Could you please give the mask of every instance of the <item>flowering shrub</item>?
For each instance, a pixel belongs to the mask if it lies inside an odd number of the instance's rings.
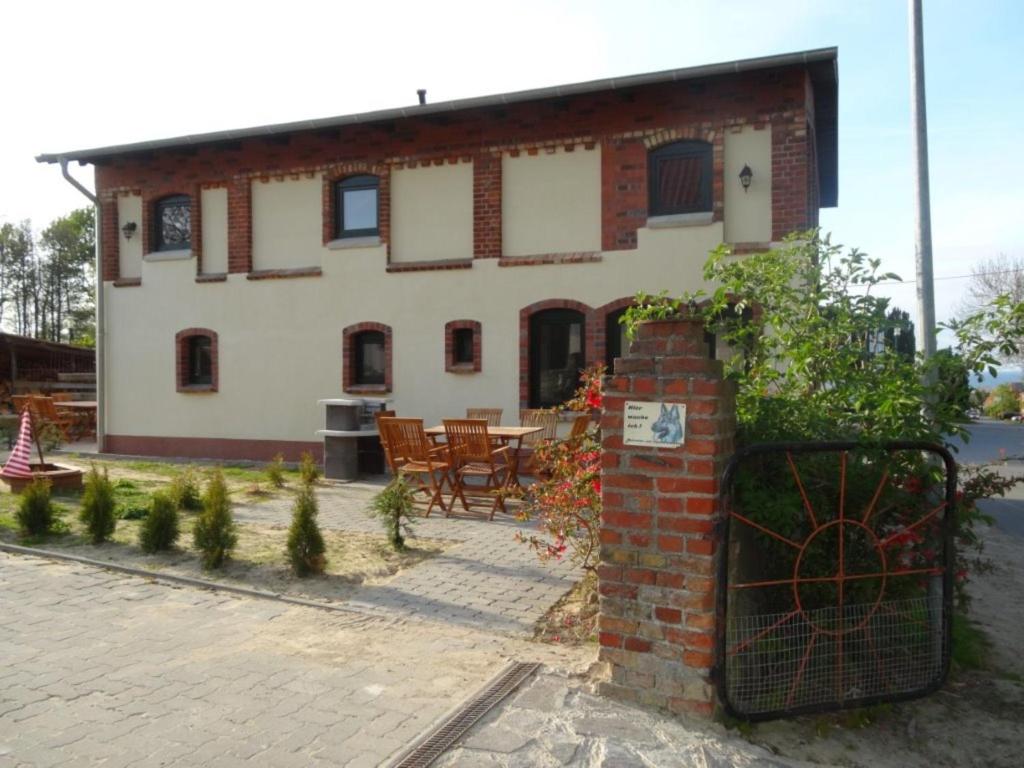
[[[522,520],[536,517],[538,533],[529,535],[518,533],[517,538],[533,547],[542,560],[566,557],[589,572],[596,567],[599,550],[599,535],[601,511],[600,442],[597,430],[592,429],[580,439],[572,441],[564,440],[540,444],[535,447],[535,466],[543,467],[541,479],[530,488],[527,502],[518,516]],[[604,372],[604,366],[595,366],[583,372],[580,386],[574,397],[563,406],[570,410],[583,412],[601,409],[601,377]]]

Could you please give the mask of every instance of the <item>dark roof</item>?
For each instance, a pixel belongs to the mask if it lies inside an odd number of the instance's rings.
[[[38,162],[54,163],[64,160],[86,163],[124,154],[210,144],[221,142],[398,119],[621,89],[653,84],[691,80],[747,72],[793,66],[806,66],[810,74],[815,96],[815,128],[817,141],[821,206],[830,207],[837,205],[837,169],[838,147],[837,118],[838,95],[837,47],[819,49],[720,63],[501,94],[324,118],[191,135],[36,156]]]
[[[33,338],[4,332],[0,332],[0,345],[7,345],[23,349],[34,349],[66,354],[72,354],[86,356],[91,356],[96,353],[93,348],[74,345]]]

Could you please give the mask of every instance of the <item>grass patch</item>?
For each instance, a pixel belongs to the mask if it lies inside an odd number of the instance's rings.
[[[990,669],[992,643],[982,629],[963,614],[958,612],[953,615],[952,630],[952,660],[958,669],[965,670],[985,670]]]

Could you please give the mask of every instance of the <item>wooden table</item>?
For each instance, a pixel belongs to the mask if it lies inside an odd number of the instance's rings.
[[[96,432],[96,419],[98,404],[96,400],[90,401],[83,400],[79,401],[70,401],[54,402],[56,408],[82,414],[83,421],[87,421],[89,426],[88,431],[85,436],[95,436]]]
[[[509,445],[511,449],[509,453],[510,458],[509,469],[511,476],[509,483],[520,490],[522,486],[519,481],[518,472],[519,453],[523,438],[543,431],[545,427],[503,426],[487,426],[488,437],[499,439],[503,443]],[[424,430],[427,435],[432,438],[445,436],[445,429],[443,425],[437,425]]]

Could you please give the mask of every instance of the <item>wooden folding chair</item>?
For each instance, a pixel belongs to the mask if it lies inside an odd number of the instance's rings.
[[[68,443],[72,438],[72,433],[76,428],[78,422],[74,414],[57,411],[53,399],[49,397],[33,397],[32,404],[35,414],[45,423],[52,423],[58,430],[63,440]]]
[[[523,427],[542,427],[544,431],[524,436],[520,444],[520,453],[524,447],[530,449],[530,453],[517,469],[517,474],[527,474],[536,476],[543,471],[537,460],[534,451],[541,444],[557,439],[558,414],[554,411],[546,409],[521,409],[520,414],[520,422]]]
[[[590,425],[590,414],[581,414],[574,419],[570,433],[566,439],[566,442],[573,444],[580,442],[587,432]]]
[[[466,511],[470,508],[466,498],[467,490],[471,496],[480,494],[494,496],[489,519],[493,519],[495,511],[500,508],[505,513],[504,496],[508,489],[511,475],[508,453],[509,445],[493,446],[487,428],[487,422],[483,419],[443,419],[453,469],[454,491]],[[468,484],[467,479],[473,477],[484,478],[484,485]],[[451,503],[454,507],[454,495]]]
[[[28,395],[12,395],[11,399],[16,413],[21,414],[26,408],[30,408],[32,404],[31,402],[32,397]]]
[[[500,426],[503,410],[500,408],[466,408],[466,419],[482,419],[486,421],[488,426],[493,427]]]
[[[447,513],[449,508],[445,505],[442,495],[443,485],[449,481],[450,464],[447,460],[447,446],[434,446],[425,433],[422,419],[383,417],[379,421],[386,438],[395,474],[409,478],[413,485],[413,491],[426,493],[429,497],[425,517],[429,515],[435,503]]]
[[[381,420],[385,418],[394,418],[397,412],[390,410],[382,410],[374,412],[374,417],[382,449],[387,467],[393,474],[397,474],[389,448],[388,437],[381,425]]]

